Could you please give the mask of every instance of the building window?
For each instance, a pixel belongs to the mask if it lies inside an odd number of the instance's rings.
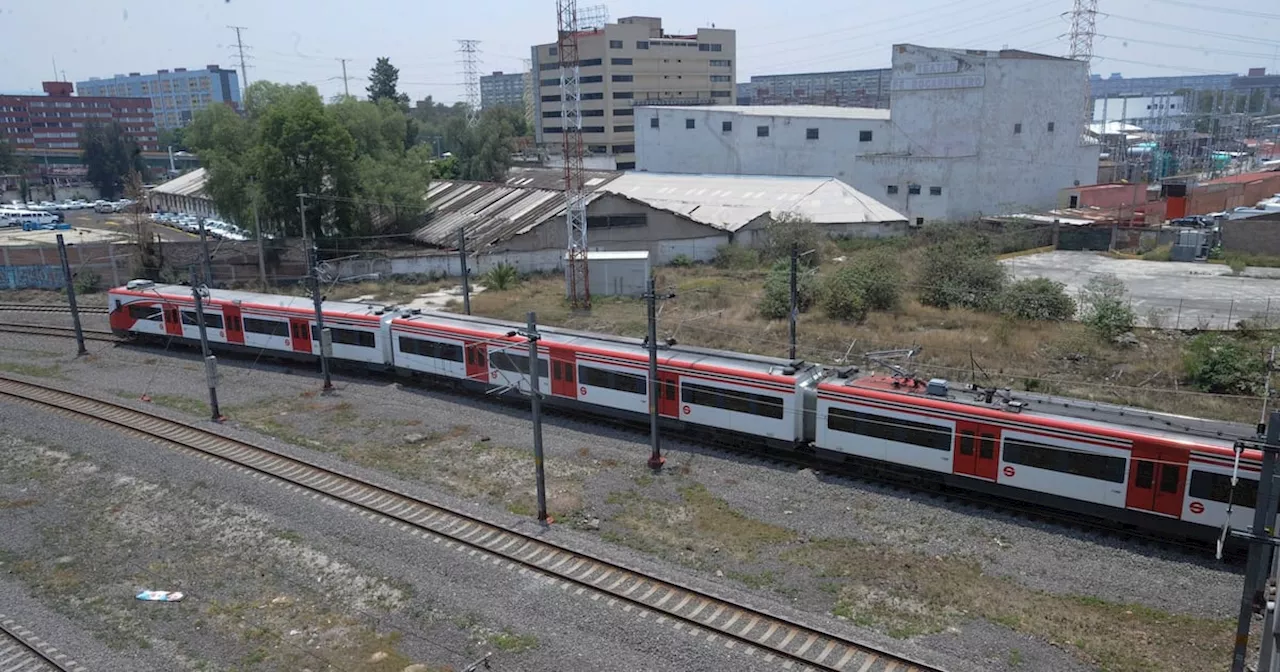
[[[547,95],[541,96],[541,102],[558,102],[561,100],[561,96],[558,94],[553,95]]]
[[[636,41],[636,48],[639,50],[649,50],[649,41]]]
[[[604,133],[606,129],[602,126],[584,126],[581,130],[585,133]]]
[[[563,133],[563,127],[543,127],[543,134],[554,134]]]
[[[597,58],[595,59],[590,59],[582,60],[578,63],[580,67],[585,67],[598,66],[602,64],[602,59]]]
[[[710,82],[727,82],[731,81],[731,77],[727,75],[710,75]]]
[[[722,121],[722,133],[728,133],[732,131],[732,121]]]
[[[611,65],[633,65],[633,58],[611,58]]]
[[[611,81],[616,82],[633,82],[633,75],[622,75],[616,74],[611,76]]]
[[[1014,134],[1020,134],[1022,131],[1022,124],[1020,123],[1015,123],[1014,128]]]
[[[584,93],[580,95],[580,100],[603,100],[603,92],[593,92],[591,93]]]
[[[634,99],[634,92],[624,91],[615,91],[612,95],[612,99]]]
[[[558,62],[550,62],[546,63],[542,63],[538,66],[540,71],[546,71],[559,69],[560,66]]]
[[[581,117],[600,117],[604,116],[604,109],[589,109],[587,110],[581,110]]]
[[[613,145],[613,152],[616,156],[616,154],[627,154],[635,152],[635,148],[634,144],[623,144],[621,145]]]
[[[543,118],[560,118],[562,113],[560,110],[555,110],[553,111],[545,111],[541,114]]]
[[[1050,132],[1054,132],[1055,130],[1055,123],[1053,122],[1048,122],[1047,127],[1047,131]]]
[[[918,195],[921,193],[921,189],[920,185],[916,184],[912,184],[908,186],[908,195]]]
[[[615,125],[612,130],[616,133],[625,133],[634,132],[634,125]]]
[[[917,217],[915,221],[915,225],[919,227],[919,226],[923,226],[925,221],[923,217]]]
[[[629,162],[616,162],[616,168],[619,170],[630,170],[635,169],[636,163],[633,161]]]
[[[929,190],[931,196],[938,196],[942,195],[942,187],[938,186],[931,186]]]
[[[558,78],[541,79],[539,83],[542,86],[560,86],[560,79]]]
[[[612,49],[623,49],[623,42],[620,40],[609,40],[609,47]]]
[[[806,128],[806,140],[815,140],[819,139],[819,128]]]
[[[868,142],[872,141],[873,137],[873,131],[868,130],[864,130],[859,132],[859,142]]]
[[[556,46],[550,46],[548,50],[549,55],[554,56],[558,54],[558,47]]]
[[[756,132],[758,137],[769,137],[769,128],[766,124],[761,126],[757,126]]]
[[[731,60],[710,60],[710,65],[713,67],[731,67]]]
[[[650,128],[659,128],[659,119],[655,116],[649,120],[650,122]]]
[[[685,123],[685,129],[694,129],[696,124],[695,123],[695,119],[691,118],[686,118]]]
[[[711,91],[711,98],[726,98],[731,96],[731,92],[727,91]]]
[[[605,145],[587,145],[587,152],[593,154],[606,154],[609,148]]]
[[[899,191],[899,187],[896,185],[888,185],[886,189],[887,189],[887,194],[892,195],[896,195]]]
[[[581,84],[599,83],[603,81],[603,77],[600,75],[595,75],[593,76],[585,76],[580,78],[579,80]]]
[[[614,116],[634,116],[634,108],[622,108],[620,109],[614,109],[613,112]]]

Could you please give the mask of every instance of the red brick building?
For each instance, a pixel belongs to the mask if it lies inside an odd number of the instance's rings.
[[[78,97],[73,95],[73,85],[68,82],[42,82],[46,96],[24,95],[0,95],[0,140],[7,141],[17,150],[79,149],[79,135],[87,122],[107,123],[113,121],[118,122],[143,151],[159,151],[157,131],[150,98],[98,97]]]

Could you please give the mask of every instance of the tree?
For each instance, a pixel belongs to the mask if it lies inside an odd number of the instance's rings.
[[[399,69],[392,65],[388,57],[378,57],[369,77],[370,84],[367,88],[370,101],[375,102],[382,100],[388,100],[406,106],[409,101],[407,95],[398,93],[397,89],[399,73]]]
[[[1005,271],[990,248],[989,240],[978,236],[962,235],[948,241],[935,243],[926,248],[919,268],[920,300],[923,304],[945,309],[960,307],[982,310],[992,307],[998,298],[1006,280]]]
[[[189,149],[186,138],[186,128],[182,127],[177,128],[163,129],[158,132],[158,144],[162,151],[166,150],[171,148],[174,152],[181,151],[186,151]]]
[[[16,172],[20,166],[20,162],[10,143],[0,139],[0,175]]]
[[[789,263],[779,262],[773,266],[765,282],[763,295],[758,306],[761,316],[767,319],[782,319],[787,317],[790,309],[790,272]],[[807,312],[815,302],[818,294],[818,285],[814,272],[807,269],[797,274],[797,308],[800,313]]]
[[[760,257],[766,261],[789,260],[793,243],[802,255],[800,263],[807,266],[817,266],[820,260],[820,249],[823,237],[816,225],[802,215],[790,211],[774,214],[764,228],[764,235],[760,250]]]
[[[498,181],[504,178],[511,163],[511,155],[514,150],[514,124],[511,111],[501,108],[483,111],[480,121],[473,127],[468,127],[463,118],[450,119],[445,138],[457,144],[454,153],[457,160],[458,179],[478,181]]]
[[[1082,321],[1103,339],[1113,340],[1132,329],[1136,320],[1134,312],[1130,309],[1127,297],[1127,290],[1123,282],[1113,274],[1101,274],[1092,278],[1084,287],[1082,301],[1083,314]]]
[[[1004,290],[999,303],[999,309],[1002,314],[1019,319],[1035,321],[1063,321],[1072,319],[1076,312],[1076,302],[1066,293],[1064,284],[1045,278],[1032,278],[1014,281]]]
[[[221,215],[242,226],[251,226],[251,203],[248,191],[250,181],[255,172],[253,151],[255,140],[251,123],[227,106],[216,105],[197,112],[185,132],[185,139],[196,152],[208,174],[205,189]]]
[[[87,177],[104,199],[113,199],[122,193],[125,179],[132,169],[142,173],[144,169],[139,148],[126,134],[122,126],[116,122],[106,124],[88,122],[82,132],[80,142],[82,149],[82,161],[87,169]]]

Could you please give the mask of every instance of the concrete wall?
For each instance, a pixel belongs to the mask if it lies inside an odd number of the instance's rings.
[[[1263,255],[1280,256],[1280,216],[1268,219],[1230,220],[1222,222],[1220,229],[1222,247],[1226,251]]]
[[[658,172],[798,175],[836,177],[918,222],[971,220],[980,215],[1053,208],[1061,188],[1094,183],[1098,172],[1098,145],[1083,143],[1085,64],[1064,59],[999,57],[993,52],[956,52],[904,45],[894,47],[891,121],[850,118],[837,110],[810,117],[758,117],[751,114],[703,109],[636,108],[637,169]],[[819,128],[819,141],[806,140],[805,128]],[[756,137],[755,126],[770,125],[769,138]],[[873,140],[864,144],[857,139],[862,130],[872,130]],[[720,123],[731,120],[734,131],[723,134]],[[695,129],[686,129],[686,118],[695,118]]]
[[[1226,183],[1197,185],[1188,193],[1187,214],[1203,214],[1228,210],[1238,207],[1249,207],[1280,192],[1280,171],[1271,175],[1267,175],[1255,181],[1246,183]]]

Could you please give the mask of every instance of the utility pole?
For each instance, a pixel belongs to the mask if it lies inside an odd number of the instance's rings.
[[[537,344],[541,337],[537,330],[536,312],[530,311],[527,315],[527,329],[508,332],[509,337],[519,335],[524,336],[528,344],[528,372],[530,379],[531,408],[534,437],[534,454],[537,504],[537,520],[544,525],[550,522],[546,506],[543,444],[542,437],[540,386],[540,369],[537,348]]]
[[[72,315],[74,329],[78,347],[77,356],[81,356],[87,354],[75,293],[73,278],[70,268],[63,234],[57,234],[56,238],[62,267],[69,305]]]
[[[199,236],[201,245],[203,265],[204,283],[207,286],[213,286],[213,281],[211,266],[211,259],[207,241],[207,232],[205,224],[205,219],[203,216],[198,219],[199,231]]]
[[[342,68],[342,75],[344,87],[344,96],[349,97],[348,78],[347,74],[346,63],[352,59],[344,58],[336,58],[341,62]]]
[[[1277,487],[1275,487],[1277,454],[1280,450],[1280,412],[1272,412],[1267,427],[1265,443],[1261,448],[1263,455],[1260,478],[1258,486],[1253,525],[1248,533],[1233,532],[1233,536],[1247,540],[1250,545],[1245,574],[1231,670],[1235,672],[1245,672],[1248,642],[1255,606],[1261,607],[1265,611],[1267,604],[1265,592],[1266,577],[1276,540],[1271,534],[1275,519]],[[1269,672],[1272,668],[1260,665],[1258,670]],[[1273,634],[1264,632],[1263,638]]]
[[[460,265],[460,269],[462,280],[464,307],[465,315],[471,315],[469,272],[467,256],[465,233],[465,227],[458,229],[458,241]]]
[[[320,355],[321,367],[323,378],[323,392],[327,393],[333,390],[330,372],[329,358],[331,350],[331,332],[325,328],[322,306],[321,286],[318,268],[317,250],[313,245],[308,248],[309,260],[309,275],[312,288],[312,297],[314,304],[316,320],[316,327],[319,333]]]
[[[797,354],[797,328],[798,306],[798,272],[799,252],[798,243],[793,242],[791,246],[790,259],[789,297],[789,356],[791,361],[795,361]]]
[[[196,281],[196,274],[194,264],[190,270],[190,278],[193,296],[195,304],[198,329],[200,337],[203,358],[205,363],[211,410],[211,420],[220,423],[223,419],[219,409],[216,386],[217,375],[216,368],[216,357],[212,355],[209,347],[201,287]]]
[[[242,88],[247,90],[249,83],[245,61],[244,48],[241,35],[241,30],[247,30],[247,27],[233,26],[227,26],[235,31],[237,38],[237,44],[239,55],[239,60],[242,83]]]
[[[264,292],[268,288],[265,259],[265,243],[260,218],[258,203],[255,192],[252,198],[252,210],[254,219],[255,231],[255,235],[257,239],[258,259],[261,286]]]
[[[649,379],[648,394],[649,402],[651,454],[648,460],[648,465],[651,469],[660,470],[665,462],[665,457],[661,456],[659,422],[660,418],[659,407],[663,386],[667,384],[658,379],[658,353],[656,303],[659,298],[665,299],[674,298],[675,294],[669,294],[659,297],[656,292],[656,282],[654,277],[650,275],[645,296],[647,306],[647,343],[649,358]]]

